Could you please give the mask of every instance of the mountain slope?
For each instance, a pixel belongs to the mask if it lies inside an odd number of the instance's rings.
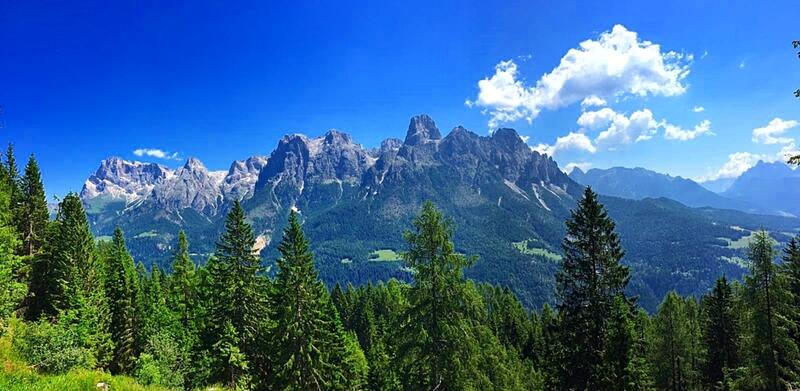
[[[800,216],[800,170],[793,169],[781,162],[767,163],[761,161],[737,178],[734,182],[722,195],[730,198],[747,202],[776,213],[795,216]]]
[[[582,185],[590,186],[596,191],[601,194],[631,199],[657,198],[662,197],[672,199],[691,207],[702,207],[706,206],[727,209],[734,209],[753,212],[754,208],[741,201],[729,199],[708,190],[692,180],[659,173],[641,168],[633,168],[615,167],[607,169],[594,169],[584,172],[577,168],[570,173],[571,178]]]
[[[316,255],[321,277],[327,282],[363,283],[388,278],[410,279],[412,275],[398,261],[398,253],[406,248],[401,236],[424,201],[431,200],[453,221],[458,252],[480,255],[479,263],[465,272],[469,277],[511,287],[529,307],[554,300],[554,274],[558,267],[565,222],[584,188],[562,172],[551,158],[531,150],[513,129],[499,129],[490,136],[480,136],[459,126],[444,137],[430,116],[419,116],[411,119],[404,140],[388,139],[378,148],[367,150],[343,133],[333,130],[318,138],[290,134],[282,138],[263,166],[257,167],[257,181],[249,175],[243,198],[246,211],[264,249],[258,249],[267,267],[278,257],[275,248],[290,208],[298,208]],[[624,262],[633,267],[632,293],[639,294],[644,307],[652,309],[667,290],[674,288],[685,294],[703,293],[715,278],[723,273],[735,278],[745,271],[740,261],[744,250],[730,246],[762,225],[778,235],[796,229],[798,220],[708,209],[693,209],[666,199],[627,200],[613,197],[602,197],[616,221],[627,252]],[[122,208],[111,209],[91,206],[100,196],[85,197],[96,234],[108,235],[118,223],[126,232],[136,260],[167,264],[178,229],[186,229],[197,261],[203,261],[212,252],[226,209],[234,198],[225,192],[226,185],[238,184],[229,171],[220,181],[195,162],[191,162],[155,181],[150,192]],[[165,194],[175,194],[178,201],[167,201]],[[188,188],[201,193],[186,198]]]

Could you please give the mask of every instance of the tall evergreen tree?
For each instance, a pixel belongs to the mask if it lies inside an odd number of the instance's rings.
[[[93,259],[94,251],[94,241],[79,195],[70,192],[60,203],[55,221],[51,223],[48,229],[48,237],[43,246],[43,253],[35,258],[30,273],[31,298],[28,313],[28,318],[35,319],[44,314],[54,318],[59,312],[82,307],[93,293],[99,283]]]
[[[13,144],[9,143],[5,155],[5,173],[11,200],[11,205],[12,209],[16,208],[18,199],[19,175],[19,171],[14,153]]]
[[[138,289],[138,279],[133,260],[127,249],[121,229],[116,228],[111,242],[106,252],[106,293],[109,301],[110,323],[110,333],[115,345],[112,363],[110,368],[113,373],[127,373],[131,371],[134,365],[137,333],[136,314],[136,300],[135,296]]]
[[[193,311],[196,299],[196,289],[195,266],[189,255],[188,242],[184,231],[180,231],[178,238],[178,246],[175,254],[173,258],[169,300],[170,307],[184,330],[194,330],[194,319],[195,315]]]
[[[655,380],[660,389],[670,391],[681,391],[690,389],[692,376],[691,328],[685,301],[675,292],[671,290],[659,306],[651,325],[651,351],[654,375]]]
[[[785,276],[792,298],[792,303],[795,310],[793,314],[793,327],[791,331],[791,336],[800,349],[800,235],[790,239],[783,253],[783,266],[781,271]]]
[[[309,244],[301,228],[297,213],[293,209],[290,213],[288,226],[278,247],[281,256],[277,263],[279,268],[271,301],[274,328],[271,332],[272,340],[270,345],[274,356],[274,382],[270,385],[276,389],[330,389],[342,384],[343,368],[337,367],[337,363],[342,364],[345,360],[344,354],[345,340],[338,315],[326,289],[318,278]]]
[[[44,187],[42,183],[39,167],[33,155],[31,155],[26,166],[24,174],[20,181],[16,213],[17,225],[22,241],[22,254],[31,257],[39,253],[45,240],[49,217]]]
[[[16,254],[20,241],[13,222],[13,215],[11,209],[11,189],[8,181],[0,181],[0,323],[17,309],[27,292],[27,287],[20,277],[23,264],[23,259]]]
[[[618,236],[614,230],[615,224],[597,198],[597,194],[587,187],[577,209],[573,210],[570,219],[566,222],[567,233],[562,243],[564,256],[561,270],[557,275],[558,310],[562,318],[562,344],[565,354],[564,371],[561,377],[562,387],[566,389],[600,389],[602,384],[604,356],[607,348],[608,324],[615,298],[623,293],[629,279],[629,269],[619,263],[624,255]]]
[[[732,288],[724,276],[717,280],[711,293],[703,298],[703,305],[706,316],[703,329],[703,337],[706,353],[704,373],[707,388],[726,389],[727,382],[726,374],[739,366],[739,327],[734,309],[734,300]]]
[[[471,320],[474,316],[476,303],[469,297],[462,273],[462,269],[476,262],[474,258],[457,253],[451,240],[453,234],[452,225],[430,202],[425,202],[419,215],[413,222],[414,230],[403,233],[410,249],[402,255],[407,265],[416,271],[414,284],[409,292],[409,306],[400,329],[403,334],[400,350],[410,361],[405,363],[408,379],[413,388],[424,389],[448,389],[459,388],[459,384],[463,384],[464,367],[470,360],[473,353],[468,345],[472,340],[466,337],[471,331]]]
[[[257,353],[256,344],[259,334],[265,322],[265,283],[257,274],[260,269],[260,260],[254,249],[255,237],[251,227],[246,221],[244,210],[237,200],[226,218],[225,229],[217,244],[214,260],[208,264],[210,299],[206,315],[209,319],[204,323],[208,328],[205,345],[213,349],[211,353],[216,362],[211,381],[222,381],[231,386],[235,386],[250,375],[244,368],[252,368],[252,361]],[[236,350],[241,357],[231,362],[230,355],[233,350],[225,347],[236,341]],[[230,328],[224,327],[226,322],[230,322]]]
[[[769,390],[781,390],[796,386],[798,379],[798,367],[800,363],[800,355],[797,344],[791,337],[795,326],[792,321],[796,310],[792,305],[792,295],[785,277],[777,268],[773,262],[776,256],[774,242],[766,231],[760,231],[755,233],[749,247],[748,257],[751,263],[751,275],[746,278],[746,298],[750,314],[750,366],[753,372],[751,380],[756,387]]]

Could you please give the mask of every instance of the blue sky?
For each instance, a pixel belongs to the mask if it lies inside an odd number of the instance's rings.
[[[428,112],[445,133],[459,124],[480,134],[489,134],[491,124],[518,129],[532,147],[552,153],[562,167],[575,162],[587,167],[641,166],[676,175],[705,179],[735,175],[760,158],[770,160],[800,144],[800,102],[790,93],[800,86],[800,62],[789,44],[800,36],[793,14],[794,2],[733,1],[721,8],[718,2],[693,1],[643,5],[638,2],[591,3],[481,2],[347,2],[305,2],[302,7],[293,2],[195,2],[164,6],[157,2],[5,2],[0,13],[0,103],[3,109],[0,142],[13,141],[21,157],[34,152],[42,167],[49,195],[77,191],[103,158],[113,155],[176,166],[189,155],[202,159],[210,169],[226,169],[232,160],[271,152],[281,135],[295,131],[317,136],[330,128],[345,130],[366,147],[388,137],[403,137],[410,116]],[[136,149],[159,149],[167,159],[133,154]]]

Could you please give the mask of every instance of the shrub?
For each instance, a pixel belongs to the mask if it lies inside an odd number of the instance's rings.
[[[22,329],[17,338],[13,339],[14,349],[32,366],[39,371],[47,373],[63,373],[73,368],[91,368],[94,360],[90,350],[81,346],[80,339],[76,332],[67,326],[42,320],[36,323],[31,323]]]
[[[149,338],[144,352],[142,353],[137,361],[137,367],[135,375],[137,381],[143,384],[159,385],[174,388],[181,388],[184,384],[184,377],[186,372],[187,362],[187,357],[186,353],[172,336],[166,332],[158,332]]]

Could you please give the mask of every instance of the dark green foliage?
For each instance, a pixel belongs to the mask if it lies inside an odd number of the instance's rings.
[[[567,223],[562,270],[558,274],[558,311],[545,304],[540,311],[532,311],[518,298],[517,285],[504,287],[475,283],[462,275],[476,260],[463,255],[481,238],[462,238],[453,231],[453,223],[427,202],[404,237],[408,246],[402,280],[334,287],[330,294],[319,277],[312,245],[306,237],[299,213],[291,211],[279,245],[265,249],[281,255],[270,272],[261,266],[252,229],[238,203],[229,211],[214,254],[203,267],[194,267],[185,233],[179,233],[168,276],[160,267],[134,263],[120,229],[116,229],[112,240],[94,243],[79,196],[70,193],[60,203],[55,221],[32,224],[46,227],[46,241],[34,235],[18,235],[20,208],[11,208],[15,190],[22,206],[27,194],[38,194],[38,170],[32,158],[23,180],[15,181],[13,155],[0,169],[0,327],[17,307],[28,282],[34,290],[27,302],[28,314],[41,320],[15,324],[14,350],[41,372],[62,372],[76,367],[105,369],[135,375],[141,383],[200,390],[214,383],[237,389],[417,390],[548,390],[557,389],[640,390],[780,390],[798,387],[800,303],[800,237],[788,241],[781,266],[774,265],[774,243],[764,231],[755,234],[749,250],[751,273],[743,285],[720,278],[701,301],[670,292],[651,319],[635,300],[625,295],[629,269],[619,264],[624,252],[612,220],[589,188]],[[678,243],[697,232],[691,220],[679,220]],[[608,199],[627,220],[640,213],[621,200]],[[333,249],[329,237],[322,251],[329,257],[348,246],[342,238]],[[725,211],[703,211],[724,226],[730,221]],[[676,255],[662,248],[639,249],[636,253],[665,251],[666,258]],[[651,235],[643,218],[638,238]],[[34,260],[30,274],[25,274],[24,259]],[[378,236],[388,235],[403,223],[378,232]],[[716,227],[703,234],[723,238]],[[453,239],[470,243],[457,251]],[[339,216],[338,229],[353,217]],[[362,220],[352,224],[366,230]],[[460,221],[473,221],[458,213]],[[664,209],[676,207],[661,201]],[[376,276],[367,272],[364,282]]]
[[[49,217],[44,189],[38,164],[31,154],[19,184],[19,191],[17,203],[15,209],[15,217],[18,231],[21,235],[22,245],[22,254],[31,257],[38,254],[42,247],[46,236]]]
[[[215,256],[208,262],[204,288],[206,301],[203,325],[205,329],[201,348],[209,355],[212,361],[209,382],[219,381],[232,386],[238,384],[249,376],[248,370],[252,367],[249,361],[255,359],[258,336],[266,321],[267,315],[265,307],[266,282],[256,274],[260,269],[260,261],[253,249],[255,239],[252,229],[245,219],[244,212],[240,204],[236,202],[226,218],[226,229],[218,241]]]
[[[0,179],[0,323],[0,330],[6,318],[20,306],[22,299],[27,295],[27,284],[22,279],[22,271],[24,263],[24,259],[16,254],[21,243],[14,222],[14,216],[11,209],[12,203],[12,187],[16,184],[8,178],[8,169],[4,164],[0,164],[2,177]]]
[[[557,274],[558,308],[562,318],[562,345],[564,349],[565,370],[561,377],[563,387],[578,389],[600,389],[603,383],[603,362],[608,342],[608,324],[615,299],[622,294],[629,280],[628,268],[619,263],[624,254],[617,235],[614,231],[615,226],[602,205],[598,202],[597,195],[587,187],[583,198],[566,223],[567,233],[562,244],[564,255],[562,270]]]
[[[451,239],[452,231],[451,225],[429,201],[423,207],[418,218],[413,221],[414,231],[407,231],[404,235],[410,249],[402,255],[408,266],[416,271],[415,282],[409,293],[410,304],[401,327],[404,338],[400,351],[411,359],[404,365],[409,380],[419,388],[454,387],[460,381],[456,360],[467,360],[470,353],[466,348],[464,334],[476,309],[475,303],[469,301],[462,275],[462,269],[476,260],[456,253]]]
[[[727,382],[726,376],[739,365],[739,350],[740,328],[734,309],[734,298],[732,288],[725,277],[721,277],[717,281],[712,291],[703,298],[702,304],[705,315],[705,320],[703,326],[703,337],[706,352],[704,374],[705,385],[710,388],[724,389]]]
[[[746,289],[745,299],[749,313],[750,331],[748,348],[750,352],[748,366],[753,370],[747,381],[755,389],[777,390],[792,387],[798,380],[798,367],[800,358],[796,342],[791,338],[796,326],[792,321],[797,310],[793,305],[793,298],[785,275],[778,272],[778,268],[773,262],[776,256],[774,242],[765,231],[755,233],[749,248],[749,257],[751,264],[751,275],[745,279]]]
[[[651,323],[650,338],[651,347],[650,352],[653,372],[655,381],[659,389],[674,391],[691,389],[699,376],[694,366],[694,362],[696,354],[693,349],[697,342],[693,341],[693,334],[691,317],[695,315],[692,310],[692,299],[684,299],[672,291],[666,297],[660,306]]]
[[[270,385],[276,389],[359,389],[365,384],[367,370],[360,347],[354,350],[343,329],[336,310],[325,288],[319,280],[309,245],[302,230],[297,213],[292,211],[289,217],[289,224],[278,247],[282,257],[276,262],[279,268],[270,302],[274,327],[271,331],[271,348],[274,355],[273,359],[274,381]]]
[[[109,329],[114,345],[113,359],[110,368],[113,373],[129,373],[133,368],[135,356],[138,325],[136,317],[137,310],[136,295],[139,289],[139,283],[133,260],[127,250],[122,231],[117,229],[111,242],[105,245],[103,251],[106,267],[106,294],[108,298],[110,321]]]

